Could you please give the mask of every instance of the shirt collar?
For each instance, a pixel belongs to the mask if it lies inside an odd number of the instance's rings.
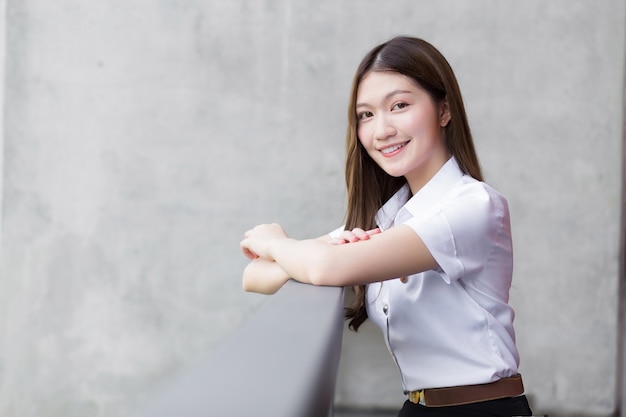
[[[378,212],[376,218],[377,224],[381,229],[386,230],[390,228],[395,224],[402,223],[403,211],[409,211],[405,214],[409,217],[417,215],[421,210],[430,206],[446,194],[464,175],[459,166],[455,158],[451,157],[440,169],[414,196],[410,197],[410,189],[408,184],[406,184],[384,204]]]

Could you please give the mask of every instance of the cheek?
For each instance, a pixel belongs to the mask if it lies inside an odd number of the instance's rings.
[[[371,141],[369,140],[370,136],[370,135],[367,128],[362,126],[359,126],[356,131],[358,139],[363,146],[367,147],[367,144]]]
[[[409,121],[406,126],[406,129],[420,135],[428,134],[429,135],[439,130],[440,126],[439,127],[438,119],[429,114],[422,114],[418,116]]]

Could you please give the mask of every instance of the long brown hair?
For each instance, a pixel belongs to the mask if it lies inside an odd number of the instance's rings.
[[[363,59],[358,67],[353,80],[348,111],[348,126],[346,138],[346,169],[345,173],[348,198],[345,229],[350,230],[357,227],[367,230],[376,227],[376,215],[381,206],[406,183],[405,177],[393,177],[384,172],[370,157],[361,144],[357,136],[357,125],[356,102],[359,85],[368,73],[376,71],[388,71],[405,75],[427,91],[434,103],[440,103],[447,98],[450,112],[450,120],[444,129],[444,136],[448,150],[456,159],[462,171],[482,182],[482,176],[460,90],[455,76],[445,57],[434,47],[423,39],[401,36],[390,40],[373,48]],[[354,286],[354,304],[346,309],[345,316],[349,323],[350,328],[356,331],[367,318],[365,306],[365,286]]]

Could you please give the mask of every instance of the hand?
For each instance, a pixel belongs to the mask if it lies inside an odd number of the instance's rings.
[[[377,228],[366,231],[360,228],[356,228],[351,231],[347,230],[344,230],[339,237],[331,239],[329,243],[337,245],[356,242],[364,240],[369,240],[371,236],[382,233],[381,232],[380,228]]]
[[[268,243],[274,239],[287,238],[288,236],[280,225],[275,223],[273,224],[265,224],[259,225],[244,233],[244,240],[241,241],[240,246],[245,256],[251,259],[263,258],[269,260],[274,260],[270,257]]]

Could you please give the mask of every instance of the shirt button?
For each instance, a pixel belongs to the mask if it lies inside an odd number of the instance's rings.
[[[386,303],[383,307],[383,309],[382,309],[384,314],[387,315],[388,313],[389,307]]]

